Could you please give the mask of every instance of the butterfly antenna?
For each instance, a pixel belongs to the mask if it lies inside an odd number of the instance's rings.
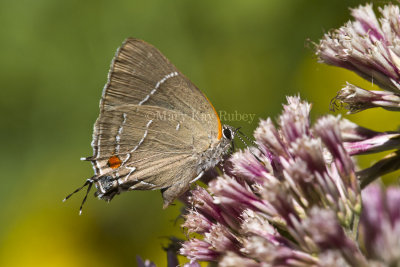
[[[249,146],[240,135],[237,135],[237,136],[242,143],[247,147]]]
[[[237,128],[236,127],[235,131],[235,136],[237,136],[246,147],[250,146],[247,144],[247,142],[245,142],[243,138],[240,136],[241,135],[246,136],[240,131],[240,129],[241,127]],[[239,135],[237,135],[236,134],[237,133],[241,134]],[[246,139],[248,139],[247,137]]]
[[[255,141],[250,138],[238,129],[238,130],[237,132],[250,142],[252,144],[258,147],[258,146]]]
[[[250,152],[257,160],[261,162],[261,159],[255,154],[251,148],[244,140],[241,136],[242,136],[253,145],[254,145],[256,149],[260,151],[263,156],[264,154],[260,149],[257,143],[242,132],[238,129],[237,128],[237,132],[241,135],[238,135],[238,138],[248,147]]]

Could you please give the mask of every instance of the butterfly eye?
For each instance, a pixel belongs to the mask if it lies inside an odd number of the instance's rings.
[[[231,129],[227,128],[226,128],[224,129],[223,130],[223,134],[226,139],[231,140],[232,140],[232,133]]]

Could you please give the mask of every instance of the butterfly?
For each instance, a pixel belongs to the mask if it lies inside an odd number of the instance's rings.
[[[206,96],[187,78],[155,47],[139,39],[128,38],[117,51],[112,63],[100,102],[100,113],[94,125],[92,146],[94,155],[82,159],[93,163],[94,176],[86,180],[83,186],[67,196],[65,200],[86,186],[88,187],[80,209],[80,213],[93,184],[97,189],[95,196],[108,201],[121,192],[133,190],[161,190],[165,208],[186,191],[192,183],[201,178],[205,172],[220,163],[230,151],[236,130],[228,125],[222,125],[217,112]]]

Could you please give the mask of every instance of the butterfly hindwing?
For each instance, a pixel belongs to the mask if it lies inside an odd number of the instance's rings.
[[[95,124],[93,149],[97,152],[91,159],[98,176],[107,176],[119,182],[120,190],[147,189],[161,189],[180,184],[186,184],[198,174],[196,166],[197,162],[195,155],[207,149],[210,145],[208,137],[202,129],[203,125],[190,117],[159,107],[131,105],[127,106],[110,107],[99,117]],[[168,111],[172,115],[168,118],[153,115],[155,114],[164,114]],[[192,131],[198,132],[195,139],[192,135]]]

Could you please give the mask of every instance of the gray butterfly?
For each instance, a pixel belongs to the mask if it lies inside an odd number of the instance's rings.
[[[112,63],[100,103],[100,114],[94,126],[92,146],[93,156],[81,159],[93,162],[94,175],[84,185],[73,192],[65,200],[84,187],[88,186],[80,211],[93,184],[97,187],[96,197],[109,201],[117,194],[130,190],[161,190],[165,208],[176,198],[188,190],[189,186],[203,175],[205,171],[217,165],[230,150],[235,131],[231,126],[222,125],[216,111],[205,95],[182,74],[161,52],[151,45],[141,40],[128,38],[117,51]]]

